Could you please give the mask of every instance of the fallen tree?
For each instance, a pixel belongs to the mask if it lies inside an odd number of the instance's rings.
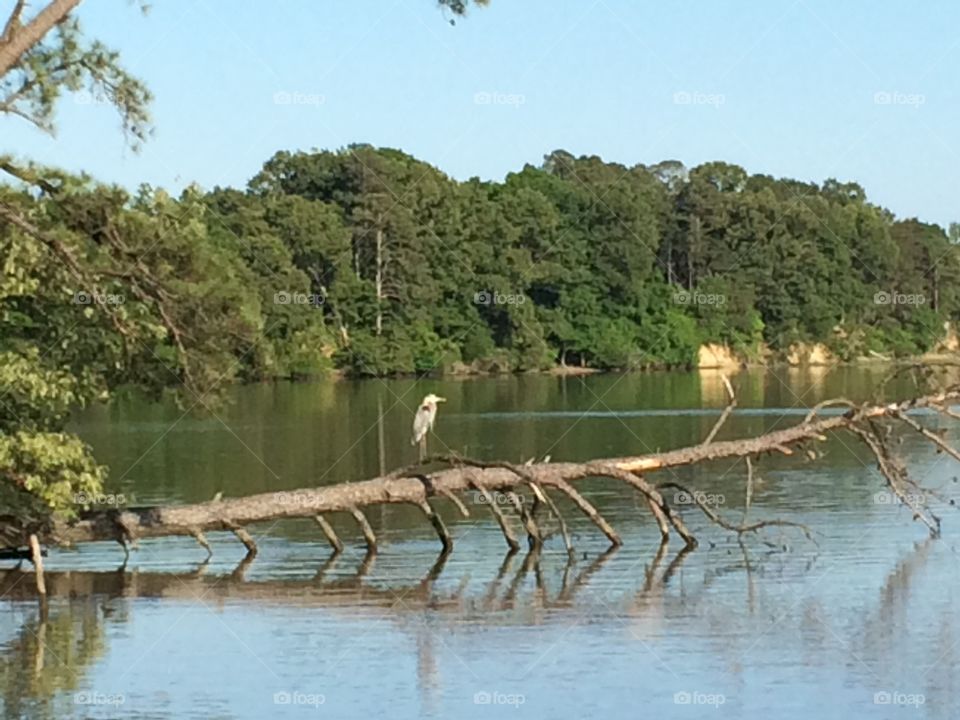
[[[254,556],[258,549],[247,525],[290,518],[314,518],[336,554],[344,545],[326,517],[342,511],[355,517],[369,550],[376,551],[377,538],[363,511],[382,504],[408,504],[418,507],[434,528],[446,552],[452,547],[452,537],[430,501],[440,498],[453,502],[465,516],[470,513],[458,496],[468,492],[480,493],[512,550],[520,545],[507,513],[519,518],[531,549],[540,547],[545,539],[540,517],[548,512],[556,521],[568,552],[573,552],[569,531],[552,496],[564,495],[616,546],[621,544],[620,536],[599,510],[573,486],[586,478],[606,478],[627,484],[643,497],[665,542],[674,531],[691,548],[698,542],[664,492],[667,488],[686,492],[707,518],[724,530],[741,535],[772,526],[792,526],[807,532],[801,524],[775,519],[746,523],[746,511],[741,523],[729,522],[702,501],[698,490],[672,480],[657,485],[647,477],[658,471],[728,458],[747,458],[747,506],[752,484],[752,459],[772,452],[790,455],[804,447],[813,460],[818,456],[811,446],[826,440],[829,433],[850,432],[872,452],[889,489],[936,538],[940,532],[940,519],[931,509],[929,500],[954,503],[915,481],[893,451],[889,424],[900,423],[960,461],[960,454],[939,435],[919,424],[910,414],[920,408],[958,419],[950,404],[960,398],[960,389],[884,404],[856,404],[840,398],[816,405],[799,424],[750,438],[721,441],[713,440],[737,403],[728,381],[729,404],[705,440],[697,445],[654,454],[577,462],[531,462],[521,465],[497,461],[480,461],[454,455],[433,456],[418,464],[372,479],[293,491],[264,493],[240,498],[218,498],[204,503],[97,511],[73,521],[53,523],[47,531],[30,537],[29,553],[42,583],[42,545],[68,546],[93,541],[117,541],[126,549],[140,539],[175,535],[192,536],[210,553],[206,531],[231,531]],[[500,493],[508,513],[491,496]],[[825,409],[838,406],[846,409],[825,415]]]

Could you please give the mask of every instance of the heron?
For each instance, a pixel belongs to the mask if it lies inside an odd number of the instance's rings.
[[[427,435],[433,428],[436,418],[438,404],[447,400],[432,393],[424,397],[415,415],[411,445],[419,445],[419,456],[421,461],[426,458],[427,442]]]

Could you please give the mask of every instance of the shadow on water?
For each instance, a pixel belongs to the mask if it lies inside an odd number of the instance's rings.
[[[446,625],[486,627],[551,623],[562,625],[581,622],[585,613],[602,613],[625,619],[634,638],[651,642],[681,605],[685,614],[700,614],[717,596],[714,583],[732,580],[741,587],[743,617],[752,617],[757,609],[756,575],[768,571],[766,558],[752,558],[744,545],[730,551],[727,564],[715,556],[697,578],[681,572],[690,555],[686,549],[673,554],[665,543],[643,565],[630,588],[624,584],[621,570],[610,571],[618,577],[613,585],[596,581],[619,551],[612,549],[589,560],[558,553],[507,553],[491,576],[478,581],[448,565],[449,553],[441,553],[424,575],[412,582],[378,582],[374,576],[376,555],[368,554],[347,575],[335,572],[345,558],[333,554],[311,578],[248,580],[249,558],[229,573],[213,574],[205,563],[188,572],[132,572],[123,568],[109,572],[49,572],[47,579],[49,601],[39,604],[27,572],[15,569],[0,570],[0,594],[22,618],[10,638],[0,637],[0,687],[7,717],[70,717],[89,670],[108,652],[108,632],[132,623],[146,608],[141,601],[163,599],[216,607],[239,606],[252,609],[286,606],[348,616],[354,621],[367,613],[393,625],[414,647],[417,688],[422,708],[430,714],[439,713],[443,672],[443,637],[433,629],[438,619]],[[864,658],[883,658],[878,666],[867,669],[882,689],[898,669],[886,665],[907,644],[915,593],[936,541],[916,543],[891,569],[873,603],[861,610],[856,629],[844,634],[857,639],[848,650],[851,662],[865,664]],[[929,649],[930,663],[940,662],[944,669],[929,678],[926,703],[941,698],[953,681],[954,615],[943,615],[940,640]],[[805,612],[822,613],[817,625],[829,628],[833,619],[819,608],[804,608]],[[669,597],[673,583],[682,582],[682,588]],[[811,570],[812,559],[802,572]]]
[[[107,625],[130,623],[134,612],[131,601],[139,599],[183,600],[200,604],[235,602],[291,605],[347,612],[353,617],[361,607],[394,618],[415,636],[418,683],[425,703],[431,703],[431,688],[437,688],[438,666],[434,635],[425,625],[404,623],[403,616],[426,611],[448,617],[457,622],[476,622],[478,618],[493,618],[523,602],[536,609],[572,608],[578,593],[617,551],[613,548],[584,564],[567,555],[559,586],[548,591],[541,567],[541,551],[530,551],[517,562],[518,551],[507,552],[495,576],[474,597],[467,594],[469,574],[460,577],[453,592],[441,592],[434,586],[444,573],[450,553],[442,551],[426,574],[417,583],[377,586],[366,582],[375,567],[376,553],[367,552],[353,574],[335,579],[326,579],[343,557],[333,553],[310,579],[253,581],[245,579],[254,558],[246,556],[231,573],[211,575],[205,561],[189,572],[157,573],[129,572],[125,566],[106,572],[50,572],[46,575],[48,599],[40,602],[30,572],[17,568],[0,570],[0,595],[24,616],[13,638],[0,643],[4,653],[0,662],[0,700],[6,717],[64,718],[95,694],[81,690],[87,671],[107,652]],[[688,550],[681,551],[658,580],[654,577],[668,547],[661,545],[638,599],[668,580]],[[535,592],[517,598],[526,578],[535,578]]]
[[[556,588],[549,588],[542,567],[543,553],[533,549],[521,557],[518,551],[506,552],[494,577],[484,584],[482,592],[468,593],[470,574],[465,572],[454,584],[456,588],[452,593],[438,589],[437,583],[445,573],[450,552],[441,552],[425,575],[414,584],[367,582],[375,567],[378,554],[366,552],[354,573],[329,578],[343,560],[341,554],[332,554],[310,579],[247,580],[247,573],[255,558],[247,556],[229,573],[214,575],[209,573],[207,563],[201,563],[193,571],[177,573],[128,571],[123,565],[115,571],[103,572],[74,571],[45,573],[49,602],[80,597],[174,599],[205,601],[258,601],[335,608],[385,608],[398,613],[428,609],[457,616],[479,609],[495,613],[515,606],[527,578],[533,578],[536,592],[522,600],[530,606],[545,609],[571,607],[578,593],[618,551],[613,547],[586,563],[564,554],[566,560]],[[10,601],[27,601],[38,599],[31,572],[18,568],[0,570],[0,597]],[[668,551],[668,545],[663,543],[648,570],[643,592],[649,592],[659,583],[666,583],[690,550],[684,547],[673,559],[659,578],[654,578]]]

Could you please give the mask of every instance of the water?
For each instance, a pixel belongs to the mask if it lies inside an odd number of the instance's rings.
[[[333,518],[349,549],[334,561],[315,524],[293,521],[254,527],[261,554],[244,564],[242,547],[230,534],[210,533],[214,558],[186,538],[145,541],[123,568],[120,546],[105,542],[51,553],[48,562],[49,607],[42,612],[32,594],[30,574],[0,569],[0,699],[7,717],[68,718],[449,718],[643,718],[955,718],[960,716],[959,514],[944,509],[944,537],[933,542],[901,507],[884,502],[883,485],[868,455],[850,436],[836,436],[813,465],[799,454],[761,459],[750,518],[781,517],[805,523],[815,531],[815,544],[790,528],[747,540],[744,547],[688,510],[686,518],[703,543],[694,553],[681,553],[677,542],[659,555],[656,526],[632,493],[611,480],[586,483],[583,489],[624,537],[625,547],[608,554],[603,536],[565,505],[578,553],[570,562],[556,537],[539,558],[506,555],[503,539],[485,508],[470,503],[471,518],[458,518],[447,501],[437,503],[455,537],[454,553],[439,559],[437,538],[416,509],[392,507],[369,513],[383,546],[378,556],[366,558],[352,519]],[[74,424],[113,471],[110,491],[133,503],[188,502],[366,478],[415,459],[407,434],[416,402],[429,391],[445,396],[433,449],[520,461],[548,454],[559,461],[634,454],[696,443],[709,432],[726,400],[715,375],[671,373],[577,378],[530,377],[453,381],[376,381],[240,387],[216,416],[193,417],[172,406],[126,399],[87,411]],[[883,369],[837,369],[830,371],[748,372],[736,377],[740,406],[719,437],[754,434],[798,422],[803,409],[834,395],[868,399],[882,380]],[[677,471],[676,477],[712,495],[731,519],[739,520],[744,493],[744,463],[731,461]],[[907,434],[900,448],[919,480],[956,495],[956,463]],[[917,418],[957,443],[960,429],[933,415]],[[900,395],[911,391],[905,381],[889,389]]]

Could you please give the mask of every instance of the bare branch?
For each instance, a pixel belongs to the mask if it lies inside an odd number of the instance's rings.
[[[31,534],[29,538],[30,558],[34,568],[36,579],[36,586],[38,594],[42,596],[46,596],[46,589],[42,556],[43,556],[38,538],[36,534]]]
[[[254,539],[244,527],[230,524],[226,526],[244,545],[247,550],[247,555],[251,557],[257,556],[258,548]]]
[[[948,454],[956,460],[960,461],[960,453],[946,442],[943,438],[927,429],[905,414],[905,413],[895,413],[895,417],[915,430],[936,445],[939,449]]]
[[[530,487],[538,494],[537,498],[547,506],[554,517],[557,521],[564,545],[569,555],[575,552],[568,529],[564,518],[554,501],[545,490],[535,483],[531,483]],[[533,513],[535,516],[535,509]]]
[[[718,420],[702,444],[709,445],[713,440],[717,434],[737,405],[737,400],[732,386],[727,376],[722,374],[722,380],[728,396],[728,403]]]
[[[439,515],[433,509],[426,500],[416,503],[427,518],[436,531],[446,553],[452,549],[452,540],[446,527]]]
[[[212,556],[213,553],[212,548],[203,532],[201,530],[194,528],[187,530],[207,552],[208,557]],[[126,543],[122,543],[125,549],[126,551]]]
[[[452,502],[456,506],[462,517],[466,518],[470,517],[469,511],[459,497],[450,491],[444,488],[440,488],[437,492]]]
[[[542,534],[538,525],[532,514],[527,511],[525,504],[514,491],[509,490],[504,493],[517,512],[520,517],[528,536],[528,544],[531,549],[536,549],[542,546],[543,542]]]
[[[690,496],[693,503],[714,523],[724,529],[741,535],[750,532],[755,532],[763,528],[776,526],[797,528],[802,530],[807,538],[813,542],[813,536],[811,531],[805,524],[779,519],[762,521],[747,525],[743,524],[735,525],[725,520],[704,501],[701,494],[679,483],[670,481],[663,483],[658,487],[665,488],[673,488],[686,493]]]
[[[878,468],[887,481],[889,487],[901,502],[913,511],[915,519],[920,519],[927,526],[932,537],[940,537],[940,519],[920,506],[916,499],[905,492],[902,485],[906,480],[906,471],[891,458],[886,448],[875,432],[855,426],[851,426],[850,430],[861,438],[874,455],[877,461]]]
[[[612,546],[618,546],[622,545],[622,540],[616,532],[596,509],[596,508],[574,489],[570,484],[563,480],[559,480],[555,483],[558,489],[566,494],[591,521],[606,535]]]
[[[377,549],[377,539],[364,513],[358,508],[354,506],[349,508],[349,510],[358,524],[362,532],[367,546],[368,552],[375,553]]]
[[[495,499],[487,489],[477,484],[472,477],[469,481],[471,486],[477,491],[489,507],[497,522],[511,550],[514,552],[519,551],[520,545]]]
[[[321,515],[316,515],[314,519],[320,527],[328,541],[334,550],[334,554],[340,554],[343,550],[343,545],[330,523]]]
[[[813,421],[820,411],[826,408],[841,405],[852,409],[857,407],[857,405],[851,401],[844,398],[832,398],[819,403],[812,407],[806,416],[803,422],[807,424]]]

